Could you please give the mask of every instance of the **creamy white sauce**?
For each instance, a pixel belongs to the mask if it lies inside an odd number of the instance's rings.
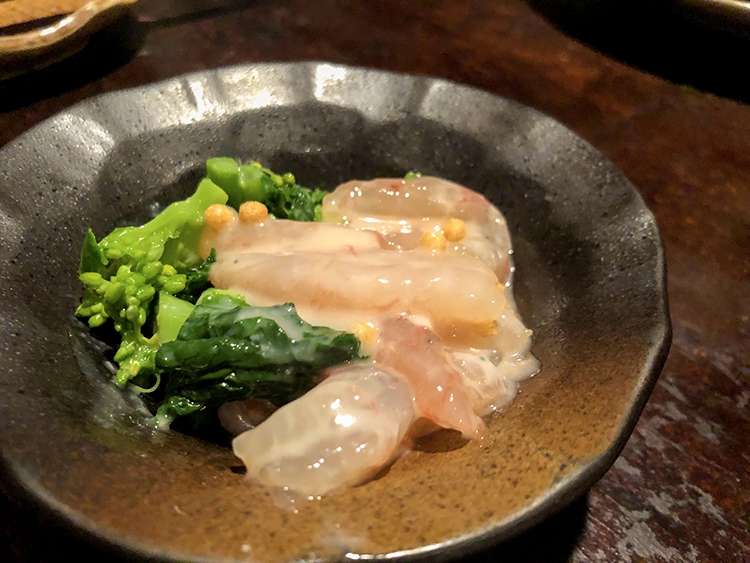
[[[277,310],[271,310],[264,308],[251,307],[241,309],[236,318],[238,321],[251,318],[264,317],[274,321],[285,334],[293,341],[300,340],[303,336],[303,331],[301,326],[290,320],[288,316]]]

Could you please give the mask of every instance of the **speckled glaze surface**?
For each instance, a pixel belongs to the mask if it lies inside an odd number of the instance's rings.
[[[144,557],[170,560],[275,562],[387,556],[410,560],[455,558],[522,531],[572,500],[604,474],[624,445],[663,365],[670,339],[662,246],[654,219],[628,180],[597,151],[558,123],[524,106],[449,82],[322,64],[253,65],[210,71],[93,99],[50,119],[5,147],[0,154],[0,317],[0,427],[4,488],[33,497],[84,531]],[[506,410],[490,418],[485,439],[464,444],[449,433],[437,433],[375,481],[299,506],[297,513],[277,507],[271,494],[243,480],[232,452],[173,432],[152,433],[140,424],[145,416],[138,403],[107,383],[96,347],[71,317],[81,292],[76,276],[77,254],[87,226],[100,236],[118,225],[147,217],[149,208],[189,194],[201,176],[204,159],[217,155],[259,159],[273,168],[293,171],[303,184],[330,188],[349,178],[402,174],[411,169],[448,178],[486,194],[507,216],[515,248],[517,299],[522,316],[537,335],[533,350],[544,366]]]

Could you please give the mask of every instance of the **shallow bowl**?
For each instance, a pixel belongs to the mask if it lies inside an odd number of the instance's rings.
[[[0,150],[0,317],[0,431],[5,489],[34,499],[77,528],[138,556],[183,561],[254,561],[268,563],[298,560],[456,558],[513,536],[566,505],[603,475],[624,446],[663,365],[670,340],[662,245],[654,218],[625,176],[590,145],[549,117],[512,101],[447,81],[316,63],[245,66],[208,71],[91,99],[40,124]],[[80,245],[89,226],[100,236],[117,226],[146,218],[156,208],[192,192],[203,173],[203,161],[216,154],[261,161],[273,169],[294,172],[301,184],[330,188],[347,179],[403,174],[412,169],[453,180],[485,194],[507,217],[515,249],[515,292],[523,319],[536,333],[533,351],[544,366],[507,409],[490,417],[486,438],[458,447],[449,434],[437,435],[400,460],[381,479],[301,505],[295,513],[277,507],[269,495],[244,480],[230,451],[175,432],[152,432],[142,425],[142,404],[110,385],[99,351],[71,316],[83,292],[76,275]]]

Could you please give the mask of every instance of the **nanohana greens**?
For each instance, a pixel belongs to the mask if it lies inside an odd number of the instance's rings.
[[[296,398],[315,385],[320,370],[358,357],[359,342],[354,335],[323,327],[314,327],[301,320],[292,304],[269,307],[251,307],[242,297],[213,289],[208,278],[216,256],[214,251],[204,261],[197,251],[207,209],[213,204],[227,204],[237,209],[247,201],[261,201],[273,217],[302,221],[319,221],[324,191],[300,187],[291,173],[279,175],[256,163],[242,165],[230,158],[213,158],[206,161],[207,174],[191,197],[174,203],[144,225],[118,228],[98,241],[90,229],[83,242],[79,272],[86,293],[75,314],[86,319],[90,328],[110,327],[120,336],[113,359],[118,366],[114,382],[121,387],[130,384],[150,397],[157,408],[156,422],[162,427],[183,416],[217,408],[223,402],[257,396],[280,406]]]
[[[185,290],[187,278],[186,272],[201,263],[197,250],[203,223],[203,214],[210,205],[226,203],[227,194],[207,178],[200,183],[195,193],[186,200],[173,203],[148,223],[140,226],[118,228],[98,242],[90,229],[85,236],[78,275],[87,289],[76,314],[87,319],[89,326],[95,328],[110,322],[122,340],[113,359],[119,366],[115,382],[121,386],[140,375],[149,376],[155,373],[155,356],[161,340],[157,328],[147,326],[156,311],[158,292],[175,295]]]
[[[246,201],[258,201],[266,205],[271,215],[276,218],[300,221],[319,221],[322,201],[327,192],[323,190],[306,188],[298,185],[294,175],[290,173],[279,175],[255,162],[242,166],[233,159],[220,157],[209,159],[206,164],[208,177],[228,194],[228,204],[236,209]]]

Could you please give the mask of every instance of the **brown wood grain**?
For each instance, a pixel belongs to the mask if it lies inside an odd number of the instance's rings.
[[[644,3],[578,1],[565,4],[567,12],[549,2],[419,0],[411,2],[263,0],[160,24],[121,24],[73,59],[45,71],[0,84],[0,146],[52,114],[90,96],[206,68],[257,61],[322,60],[441,77],[467,83],[535,107],[564,123],[609,157],[637,187],[659,222],[667,254],[670,302],[674,331],[673,345],[664,372],[624,452],[606,476],[585,497],[542,526],[472,561],[569,561],[746,562],[750,554],[750,302],[750,89],[735,79],[750,42],[683,21],[678,14],[654,8],[645,19],[631,12]],[[93,549],[46,522],[41,523],[42,544],[26,528],[38,525],[36,514],[3,507],[1,519],[8,561],[53,561],[61,553]],[[170,1],[159,2],[158,13],[167,18]],[[629,25],[621,32],[611,25],[614,17]]]

